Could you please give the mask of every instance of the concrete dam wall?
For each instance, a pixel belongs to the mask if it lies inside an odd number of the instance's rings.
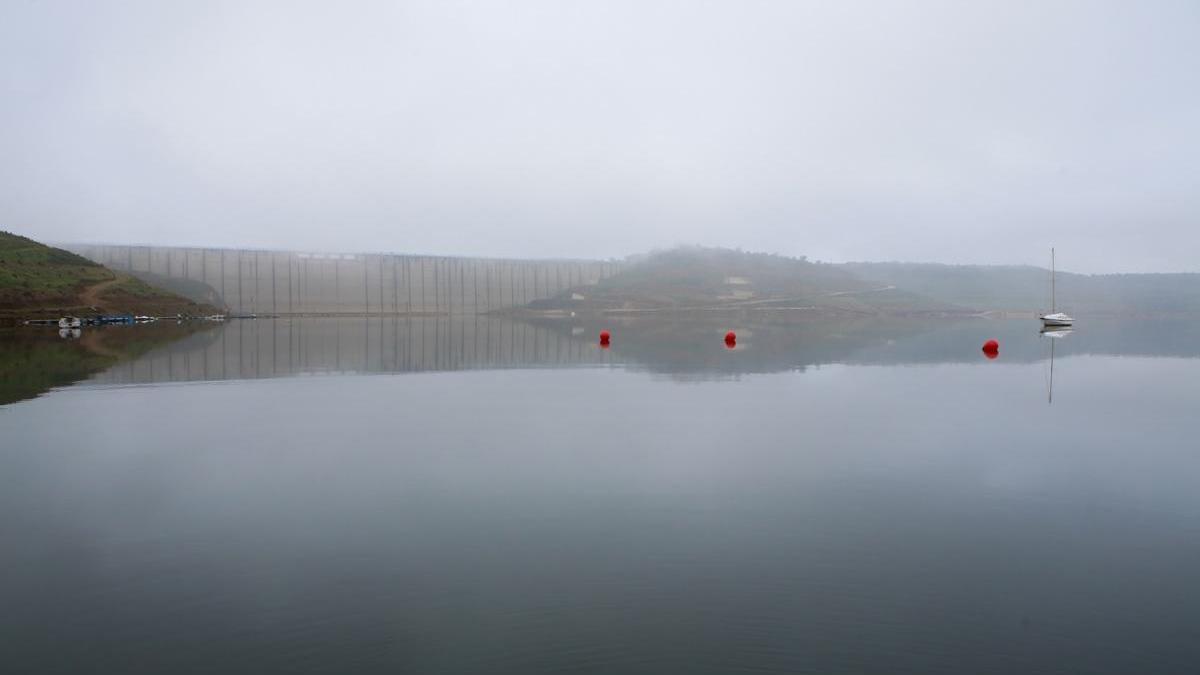
[[[118,271],[128,272],[151,283],[237,313],[308,314],[474,314],[520,306],[535,300],[552,297],[566,290],[592,285],[617,271],[619,263],[576,260],[523,260],[383,254],[342,254],[260,250],[81,244],[66,244],[60,246]]]

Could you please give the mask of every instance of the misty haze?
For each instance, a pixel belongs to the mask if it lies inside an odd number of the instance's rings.
[[[1200,87],[1200,7],[1193,3],[711,2],[211,2],[203,3],[15,1],[0,7],[0,517],[0,670],[21,673],[642,673],[1194,673],[1200,654],[1192,619],[1200,608],[1195,383],[1200,376]]]

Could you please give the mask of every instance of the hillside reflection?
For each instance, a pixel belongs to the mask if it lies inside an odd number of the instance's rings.
[[[108,384],[263,378],[336,373],[382,373],[614,365],[686,379],[722,378],[744,374],[792,371],[834,363],[890,365],[982,361],[979,349],[984,339],[997,338],[1001,344],[999,363],[1031,363],[1047,357],[1034,322],[1018,320],[961,320],[945,322],[912,319],[804,320],[781,318],[770,321],[718,317],[702,318],[570,319],[522,321],[481,316],[461,318],[306,318],[234,321],[210,331],[190,335],[94,375],[94,382]],[[1200,321],[1174,320],[1150,322],[1097,321],[1086,325],[1058,346],[1058,359],[1081,353],[1188,357],[1200,356]],[[611,349],[600,349],[595,337],[603,327],[614,333]],[[721,337],[730,329],[738,332],[737,349],[727,349]]]
[[[0,406],[36,397],[55,387],[66,386],[125,364],[132,365],[139,357],[149,355],[149,361],[166,352],[158,350],[163,346],[214,328],[213,324],[161,322],[149,325],[92,327],[66,333],[65,339],[56,328],[36,327],[0,330]]]

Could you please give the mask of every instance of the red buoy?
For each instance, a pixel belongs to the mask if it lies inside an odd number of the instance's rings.
[[[732,331],[728,331],[724,337],[724,341],[727,347],[732,348],[736,345],[736,333]]]
[[[599,340],[601,345],[605,346],[609,345],[611,337],[610,332],[606,330],[602,330],[599,335]]]
[[[986,357],[990,359],[995,359],[999,353],[999,343],[994,339],[989,339],[982,345],[982,350]]]

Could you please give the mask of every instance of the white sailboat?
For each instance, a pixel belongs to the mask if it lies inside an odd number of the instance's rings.
[[[1073,325],[1074,319],[1067,314],[1057,311],[1056,306],[1056,284],[1055,253],[1053,247],[1051,250],[1051,264],[1050,285],[1051,307],[1050,312],[1039,317],[1045,327],[1068,327]]]

